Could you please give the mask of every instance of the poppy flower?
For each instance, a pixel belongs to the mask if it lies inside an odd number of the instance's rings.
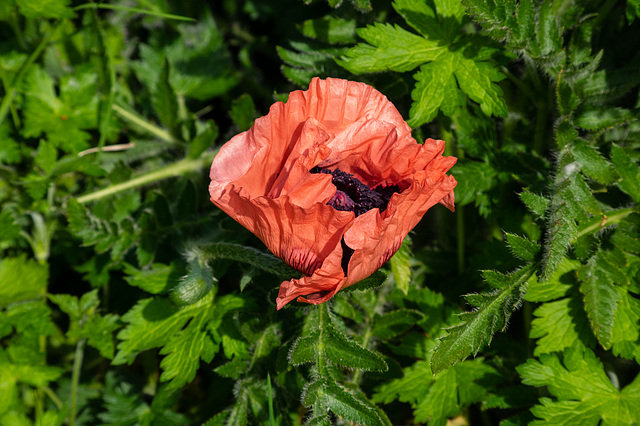
[[[324,303],[339,291],[369,276],[384,264],[399,248],[403,240],[431,206],[440,203],[453,211],[455,179],[445,173],[456,163],[456,158],[443,156],[445,141],[428,139],[421,146],[411,137],[411,130],[392,103],[382,94],[367,84],[332,78],[324,80],[313,78],[307,91],[292,91],[286,103],[278,102],[271,106],[269,114],[256,120],[252,128],[234,137],[221,147],[211,166],[209,190],[212,202],[261,239],[274,254],[305,275],[300,278],[282,282],[277,299],[277,309],[281,308],[293,299],[314,304]]]

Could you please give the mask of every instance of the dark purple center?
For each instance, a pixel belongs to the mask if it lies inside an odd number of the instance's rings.
[[[337,169],[333,171],[328,169],[315,167],[309,172],[314,173],[322,173],[332,175],[332,183],[336,186],[337,191],[327,204],[340,211],[354,211],[356,217],[374,208],[378,208],[381,213],[387,208],[389,200],[394,193],[399,192],[399,188],[396,184],[384,187],[380,185],[373,189],[370,188],[352,175]]]
[[[322,173],[332,175],[332,183],[337,187],[336,194],[326,203],[338,211],[354,211],[356,217],[374,208],[378,208],[381,213],[387,208],[389,200],[394,193],[399,192],[399,188],[396,184],[384,187],[380,185],[372,189],[352,175],[337,169],[333,171],[323,168],[315,167],[309,172],[314,173]],[[354,252],[345,242],[343,236],[341,243],[343,253],[341,264],[345,276],[348,276],[348,264]]]

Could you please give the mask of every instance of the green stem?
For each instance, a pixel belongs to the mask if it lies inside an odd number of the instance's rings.
[[[109,123],[111,119],[112,112],[114,108],[116,79],[115,68],[113,62],[113,56],[109,47],[104,41],[105,39],[105,35],[100,21],[97,15],[96,9],[93,10],[95,24],[99,34],[99,43],[101,43],[106,59],[106,63],[109,76],[108,96],[105,104],[104,100],[100,102],[99,131],[99,135],[97,160],[99,163],[102,149],[106,142]]]
[[[121,117],[138,126],[155,136],[164,141],[172,143],[176,143],[179,141],[173,137],[170,133],[154,125],[145,120],[136,114],[115,103],[114,102],[113,108]]]
[[[47,386],[44,386],[41,388],[44,392],[54,403],[59,410],[63,409],[64,404],[63,403],[57,395]]]
[[[600,217],[593,218],[589,223],[582,226],[578,229],[578,233],[575,240],[585,235],[593,233],[610,225],[619,222],[626,217],[633,213],[637,211],[637,208],[628,208],[624,209],[616,210]]]
[[[325,353],[322,335],[326,326],[325,322],[329,320],[329,314],[328,310],[327,303],[322,303],[317,306],[317,314],[318,328],[320,335],[319,342],[317,346],[316,362],[316,366],[318,373],[319,377],[326,377],[329,375],[327,362],[326,360],[327,358]]]
[[[367,321],[367,327],[364,334],[362,344],[363,348],[368,348],[372,335],[373,325],[372,327],[373,321]],[[355,370],[350,381],[354,384],[359,384],[360,378],[364,370],[359,369],[355,369]]]
[[[82,339],[77,342],[72,373],[72,384],[71,393],[69,426],[75,426],[76,415],[77,409],[77,394],[80,375],[84,354],[84,347],[87,339]]]
[[[5,96],[0,104],[0,125],[2,124],[6,116],[17,91],[16,87],[21,81],[26,71],[40,55],[58,29],[57,24],[55,24],[53,30],[47,32],[41,42],[21,66],[18,72],[15,76],[9,87],[6,88],[5,92]]]
[[[148,184],[154,182],[168,178],[178,176],[210,166],[218,150],[213,151],[204,153],[200,158],[192,159],[186,158],[177,162],[156,170],[143,174],[128,181],[113,185],[95,192],[84,195],[78,198],[78,202],[85,203],[113,195],[123,191],[143,186]]]
[[[177,93],[178,112],[178,116],[180,120],[181,124],[181,136],[184,141],[190,141],[190,137],[189,132],[187,125],[188,117],[188,112],[186,107],[185,98],[182,93]]]

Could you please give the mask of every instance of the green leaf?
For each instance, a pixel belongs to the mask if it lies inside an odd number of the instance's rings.
[[[57,150],[51,143],[41,140],[38,147],[34,160],[35,164],[43,170],[46,174],[50,174],[53,170],[55,166],[57,158]]]
[[[20,236],[20,228],[16,223],[12,214],[10,211],[2,211],[0,214],[0,241],[6,241],[15,239]]]
[[[231,107],[229,114],[235,124],[240,132],[244,132],[254,125],[255,107],[253,100],[250,95],[245,93],[233,101]]]
[[[439,45],[437,41],[432,41],[409,32],[396,25],[377,23],[357,30],[358,35],[369,44],[360,43],[346,52],[345,56],[336,62],[351,72],[357,74],[390,70],[390,71],[403,72],[414,69],[424,63],[436,59],[447,50]]]
[[[175,284],[180,273],[175,264],[166,265],[159,263],[155,263],[151,265],[150,269],[145,269],[139,270],[126,262],[124,265],[124,272],[128,275],[124,277],[128,284],[153,294],[160,294],[167,293]]]
[[[614,286],[628,284],[628,279],[622,272],[604,256],[602,251],[598,251],[579,271],[579,278],[583,279],[580,290],[584,298],[584,306],[590,321],[592,329],[600,344],[606,349],[610,349],[612,339],[615,316],[621,296]]]
[[[507,276],[502,276],[498,281],[492,280],[498,291],[487,294],[483,294],[467,298],[478,308],[473,312],[468,312],[460,315],[461,323],[449,329],[449,334],[439,340],[439,344],[434,353],[432,360],[432,371],[436,374],[472,354],[476,354],[484,345],[490,343],[495,332],[504,330],[512,313],[522,302],[530,278],[534,272],[534,266],[530,265]]]
[[[197,135],[193,139],[189,147],[188,158],[198,158],[206,149],[210,148],[217,138],[219,133],[218,125],[212,120],[207,120],[206,125],[198,121],[195,122]]]
[[[557,126],[556,133],[556,140],[559,148],[563,148],[568,145],[572,143],[577,139],[579,135],[577,131],[569,121],[565,119]]]
[[[549,207],[550,203],[549,199],[543,196],[525,190],[525,191],[518,194],[520,198],[530,211],[535,214],[538,218],[542,219],[545,218],[546,212]]]
[[[42,301],[29,301],[12,305],[7,308],[6,314],[6,318],[13,327],[17,333],[29,338],[36,338],[40,336],[47,336],[56,333],[56,327],[50,319],[51,312],[48,306]]]
[[[486,400],[490,388],[500,380],[496,370],[488,364],[483,363],[483,359],[479,358],[471,361],[466,361],[438,374],[426,395],[420,399],[414,412],[416,422],[426,422],[438,424],[446,424],[448,418],[453,417],[471,404]]]
[[[73,74],[65,75],[60,81],[60,96],[57,98],[52,77],[39,67],[31,66],[23,82],[22,91],[26,98],[25,107],[25,121],[22,133],[27,137],[39,137],[43,132],[54,146],[72,154],[76,154],[80,151],[88,148],[89,133],[84,130],[97,128],[97,115],[98,99],[95,95],[97,89],[96,85],[97,75],[86,67],[79,67]]]
[[[453,67],[456,78],[461,90],[471,99],[479,104],[483,112],[487,115],[507,116],[507,109],[501,89],[495,82],[500,80],[505,77],[490,64],[486,62],[478,62],[466,57],[463,52],[458,51],[454,57]]]
[[[431,121],[435,118],[442,104],[448,96],[454,95],[458,92],[452,69],[452,65],[451,61],[439,61],[425,64],[421,66],[419,71],[413,76],[416,80],[416,85],[411,95],[413,101],[410,113],[411,120],[407,123],[414,128]]]
[[[379,412],[371,402],[362,397],[358,397],[348,392],[342,387],[336,383],[322,378],[320,378],[307,387],[303,400],[306,405],[317,405],[326,407],[337,415],[342,417],[349,421],[359,424],[372,425],[390,425],[388,419],[382,417]]]
[[[21,14],[29,18],[73,18],[75,14],[72,8],[69,7],[70,0],[22,0],[16,3]]]
[[[26,255],[22,255],[18,257],[6,257],[0,260],[0,307],[4,307],[13,303],[32,299],[43,296],[48,283],[49,273],[47,266],[39,263],[32,259],[27,259]]]
[[[579,139],[574,142],[572,149],[572,152],[575,158],[580,164],[581,170],[589,177],[605,185],[612,183],[618,178],[617,174],[610,163],[603,157],[599,153],[596,149],[589,145],[583,139]]]
[[[564,424],[577,418],[582,424],[596,424],[600,422],[607,424],[628,424],[640,421],[640,377],[636,377],[632,383],[620,391],[616,389],[607,376],[601,363],[591,350],[578,347],[566,349],[561,357],[554,354],[542,354],[540,361],[529,359],[526,364],[519,366],[517,370],[525,384],[538,387],[545,387],[553,398],[540,398],[541,405],[533,406],[532,413],[541,420],[531,424]]]
[[[206,340],[212,337],[203,331],[209,318],[213,296],[213,292],[209,292],[212,296],[202,298],[201,302],[190,306],[196,306],[200,305],[198,310],[194,311],[191,319],[187,326],[173,335],[160,351],[160,355],[166,355],[160,365],[164,370],[161,376],[161,381],[169,382],[169,389],[176,389],[192,381],[199,366],[200,359],[209,363],[216,351],[208,356],[205,355]]]
[[[376,389],[372,401],[376,403],[388,404],[396,400],[403,402],[407,402],[414,404],[421,400],[428,392],[430,386],[434,379],[429,362],[425,361],[419,361],[403,369],[403,377],[380,384]]]
[[[591,332],[588,319],[585,315],[581,299],[574,294],[569,297],[550,302],[544,303],[533,312],[535,317],[531,322],[530,338],[537,339],[534,355],[539,356],[543,354],[561,351],[567,348],[594,344],[594,338]]]
[[[616,169],[620,176],[620,180],[616,184],[621,190],[631,196],[636,202],[640,202],[640,167],[636,164],[633,161],[627,152],[621,147],[615,144],[611,144],[611,159]]]
[[[504,233],[508,244],[514,255],[525,261],[533,261],[540,250],[540,246],[535,242],[528,239],[528,238],[519,236],[515,234],[509,233]]]
[[[83,324],[77,333],[69,333],[73,336],[87,338],[88,345],[98,350],[101,356],[107,359],[113,360],[115,348],[113,337],[113,332],[120,327],[119,316],[108,314],[103,316],[99,315],[92,316],[88,321]]]
[[[354,43],[356,38],[356,19],[345,19],[326,15],[321,18],[315,19],[311,19],[304,21],[300,28],[301,33],[307,37],[319,40],[331,44],[347,44]]]
[[[424,318],[424,315],[419,311],[407,309],[400,309],[383,314],[385,315],[375,317],[372,333],[375,336],[384,339],[389,339],[405,332],[416,323]]]
[[[546,281],[538,280],[532,277],[525,296],[525,300],[533,302],[544,302],[556,299],[567,295],[570,289],[576,285],[576,271],[581,265],[580,261],[567,259],[565,256],[558,264],[550,278]]]
[[[292,347],[289,356],[289,360],[295,367],[306,363],[311,363],[315,361],[316,350],[316,346],[320,337],[320,332],[318,331],[308,336],[298,338]]]
[[[305,363],[314,362],[318,352],[318,346],[322,346],[322,350],[327,358],[332,362],[338,365],[354,368],[358,368],[367,371],[387,371],[388,367],[386,363],[380,355],[374,352],[364,348],[355,342],[349,339],[329,324],[323,324],[321,329],[316,331],[310,335],[298,339],[292,348],[290,355],[290,361],[295,365],[299,365]]]
[[[162,67],[154,89],[151,94],[151,103],[161,123],[174,134],[175,134],[178,115],[178,104],[176,95],[171,85],[170,80],[171,68],[168,60],[166,58],[162,63]]]
[[[575,119],[575,124],[579,127],[590,130],[598,130],[622,124],[633,119],[635,116],[629,109],[610,107],[610,106],[606,108],[588,109],[580,112]]]
[[[411,266],[410,262],[411,258],[411,241],[410,237],[406,237],[399,249],[392,257],[390,260],[391,270],[397,287],[406,295],[408,291],[411,280]]]
[[[230,55],[226,50],[221,33],[211,15],[208,11],[196,24],[190,23],[182,23],[177,25],[177,29],[180,36],[166,45],[160,46],[151,46],[143,43],[139,48],[141,60],[130,64],[138,78],[150,91],[154,90],[163,68],[162,64],[166,57],[171,67],[171,72],[169,78],[170,85],[178,96],[182,95],[200,100],[206,100],[225,93],[237,84],[239,80],[237,73],[231,68]]]

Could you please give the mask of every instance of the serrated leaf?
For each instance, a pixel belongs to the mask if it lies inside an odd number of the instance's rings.
[[[413,101],[410,112],[410,119],[408,123],[410,127],[415,128],[431,121],[435,118],[439,110],[447,95],[451,95],[446,89],[454,78],[452,73],[450,61],[440,61],[436,62],[432,62],[422,65],[419,70],[414,76],[416,83],[411,95]],[[449,65],[448,72],[446,67],[447,63]],[[458,91],[456,89],[454,86],[454,93]]]
[[[160,294],[168,292],[174,285],[177,280],[179,273],[178,268],[173,264],[168,265],[159,263],[155,263],[151,265],[150,269],[145,269],[139,270],[127,263],[124,263],[124,272],[128,275],[123,278],[128,284],[153,294]]]
[[[429,385],[433,382],[434,377],[431,371],[429,362],[425,361],[419,361],[403,369],[403,377],[398,379],[383,383],[376,388],[372,401],[376,403],[388,404],[397,399],[399,402],[409,402],[414,404],[423,398],[428,393]]]
[[[542,354],[555,352],[577,346],[590,345],[594,343],[594,338],[591,332],[588,319],[585,314],[580,298],[576,294],[562,299],[544,303],[533,312],[535,317],[531,322],[530,338],[537,339],[534,355],[538,356]]]
[[[32,259],[28,259],[25,254],[17,257],[6,257],[0,260],[0,307],[4,307],[13,303],[43,296],[48,283],[49,273],[47,266],[40,263]]]
[[[640,167],[636,164],[633,161],[627,152],[621,147],[615,144],[611,144],[611,159],[616,169],[620,176],[620,180],[616,184],[619,188],[633,198],[635,202],[640,202]]]
[[[533,261],[540,250],[540,246],[534,241],[532,241],[525,237],[510,233],[505,233],[505,237],[510,248],[514,254],[521,259],[525,261]]]
[[[579,139],[574,142],[572,149],[572,153],[577,161],[580,163],[581,170],[589,177],[603,184],[609,184],[613,182],[618,178],[617,174],[610,163],[600,155],[596,149],[589,145],[583,140]]]
[[[337,415],[358,424],[375,425],[389,425],[388,419],[383,419],[373,404],[369,401],[363,398],[359,398],[348,392],[337,383],[327,380],[321,378],[310,384],[305,392],[304,403],[307,405],[319,405],[328,408]]]
[[[308,336],[298,338],[292,347],[289,357],[290,362],[295,366],[301,365],[302,364],[314,362],[316,354],[316,346],[318,343],[320,336],[320,332],[315,332]]]
[[[636,213],[632,213],[621,221],[616,229],[614,234],[611,239],[614,245],[627,252],[636,254],[640,254],[640,215]]]
[[[321,333],[320,343],[324,345],[324,350],[326,355],[329,360],[338,365],[361,369],[367,371],[387,371],[388,367],[383,358],[378,354],[362,347],[357,343],[349,339],[331,325],[327,325]]]
[[[545,386],[553,398],[540,398],[541,404],[532,408],[532,413],[542,420],[531,423],[535,425],[550,424],[565,424],[571,420],[580,419],[580,423],[596,424],[601,422],[609,424],[628,424],[640,421],[640,375],[629,385],[620,391],[616,389],[607,376],[601,363],[591,350],[578,347],[565,349],[561,359],[556,354],[542,355],[539,361],[531,359],[516,369],[522,378],[523,383],[539,387]]]
[[[16,331],[18,333],[28,338],[36,338],[39,336],[47,336],[56,333],[56,327],[50,319],[51,312],[48,306],[42,301],[25,301],[9,306],[6,311],[6,318]],[[19,346],[16,345],[9,348],[16,348]]]
[[[577,131],[569,121],[565,119],[557,126],[556,133],[556,140],[559,148],[563,148],[573,142],[577,139],[579,135]]]
[[[620,294],[615,290],[613,276],[622,274],[622,278],[626,278],[622,272],[618,270],[616,266],[609,263],[599,252],[591,258],[587,264],[580,269],[579,273],[579,277],[582,281],[580,290],[584,298],[584,307],[587,313],[593,331],[601,345],[606,349],[610,349],[617,306],[620,301]]]
[[[406,295],[408,291],[411,280],[411,267],[410,263],[411,255],[411,241],[409,237],[406,237],[399,249],[392,257],[390,260],[391,270],[397,287]]]
[[[529,192],[525,190],[525,191],[518,194],[520,198],[530,211],[536,215],[537,217],[542,219],[545,218],[546,212],[549,207],[550,203],[549,199],[543,196]]]
[[[593,109],[588,109],[584,111],[580,111],[575,120],[576,125],[584,129],[593,130],[598,130],[622,124],[634,118],[634,114],[629,109],[610,107],[605,108]]]
[[[503,93],[499,86],[493,82],[498,81],[504,77],[500,72],[492,68],[494,66],[484,62],[477,62],[466,57],[462,52],[458,51],[454,58],[453,67],[456,79],[462,91],[471,99],[479,104],[482,110],[486,115],[507,116],[507,108],[503,98]]]
[[[360,43],[346,52],[345,56],[337,61],[339,65],[356,74],[389,70],[400,72],[412,70],[424,63],[435,60],[447,50],[434,41],[428,40],[405,30],[398,26],[377,23],[364,28],[358,29],[356,33],[369,44]]]
[[[472,354],[476,354],[483,345],[490,343],[495,332],[504,330],[512,313],[522,301],[530,278],[534,272],[534,266],[530,265],[509,275],[509,285],[501,281],[502,288],[489,294],[479,295],[477,309],[473,312],[468,312],[460,315],[461,323],[449,329],[447,336],[441,338],[432,358],[432,371],[436,374]]]

